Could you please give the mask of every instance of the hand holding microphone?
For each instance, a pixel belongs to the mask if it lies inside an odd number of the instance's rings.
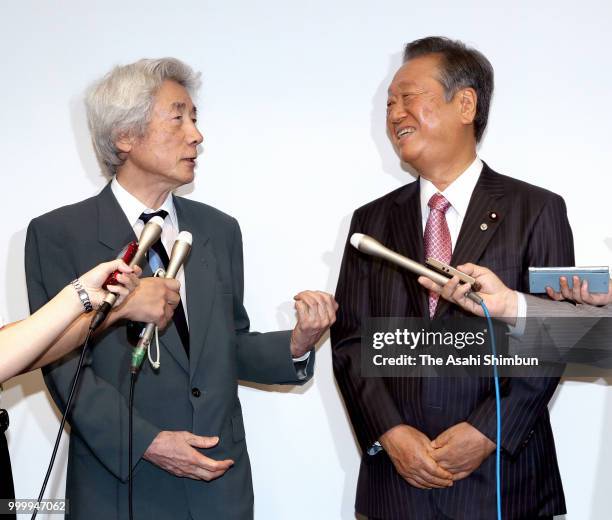
[[[186,231],[181,231],[178,236],[173,246],[167,269],[164,276],[166,283],[175,277],[185,261],[191,249],[192,241],[192,234]],[[132,355],[132,362],[131,369],[134,374],[138,373],[148,347],[155,331],[156,324],[149,322],[144,331]],[[177,300],[172,310],[179,304]]]
[[[411,272],[420,276],[428,279],[440,286],[444,286],[449,280],[449,278],[433,270],[428,268],[417,262],[395,252],[384,246],[378,241],[367,235],[359,233],[354,233],[350,239],[351,245],[363,253],[383,259]],[[480,306],[482,299],[478,294],[471,291],[471,286],[467,285],[463,295]]]
[[[138,287],[140,282],[139,277],[143,271],[138,266],[130,267],[122,260],[113,260],[115,261],[105,262],[100,264],[86,273],[80,276],[80,281],[89,296],[94,309],[98,309],[109,293],[114,293],[117,299],[116,305],[121,305],[129,295],[132,292]],[[109,269],[115,269],[111,275],[113,278],[113,283],[109,285],[107,282],[110,277],[108,275]]]
[[[153,323],[160,329],[164,329],[172,319],[173,313],[180,300],[180,284],[178,280],[155,277],[147,277],[140,280],[137,288],[123,301],[118,301],[114,308],[112,315],[113,319],[119,320],[123,319],[143,323]]]
[[[132,243],[128,245],[124,255],[124,260],[128,263],[129,267],[141,266],[146,257],[147,252],[151,247],[161,236],[163,225],[163,219],[157,215],[151,219],[144,227],[137,244]],[[91,322],[90,327],[92,331],[98,328],[106,318],[117,299],[117,295],[111,291],[106,297]],[[111,286],[119,273],[116,271],[109,276],[106,282],[106,288]]]

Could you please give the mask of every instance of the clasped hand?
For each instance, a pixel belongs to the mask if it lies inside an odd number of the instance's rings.
[[[432,441],[420,431],[407,425],[398,425],[381,436],[380,441],[399,474],[410,484],[421,489],[444,488],[451,487],[455,481],[465,478],[481,465],[484,460],[495,450],[495,444],[467,422],[462,422],[446,430]]]

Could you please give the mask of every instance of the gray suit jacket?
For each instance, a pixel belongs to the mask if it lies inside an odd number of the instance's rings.
[[[240,402],[237,393],[238,378],[261,383],[302,383],[312,376],[314,358],[309,360],[306,379],[299,379],[289,351],[290,331],[263,333],[249,332],[249,318],[243,306],[243,266],[241,233],[236,220],[209,206],[186,199],[174,197],[180,228],[193,233],[193,247],[185,266],[187,305],[190,328],[190,355],[188,359],[173,323],[160,335],[162,366],[156,374],[145,361],[136,385],[134,403],[134,517],[144,519],[247,519],[253,516],[252,483]],[[71,518],[92,520],[127,518],[129,358],[132,352],[122,323],[97,336],[86,359],[78,392],[69,415],[71,433],[66,494],[70,500]],[[108,184],[98,196],[55,210],[31,221],[27,234],[25,259],[28,290],[31,310],[35,311],[75,277],[101,262],[114,258],[123,246],[136,237]],[[221,437],[218,446],[202,452],[215,459],[232,458],[236,463],[224,476],[209,483],[174,476],[140,457],[161,430],[187,430],[199,435]],[[77,362],[77,355],[73,354],[45,370],[45,381],[57,405],[63,410]],[[147,268],[142,276],[151,275]]]
[[[518,337],[511,337],[509,347],[511,352],[524,356],[535,355],[542,361],[585,364],[605,368],[612,368],[612,305],[600,307],[552,301],[548,299],[525,295],[527,306],[527,317],[524,333]],[[568,374],[578,370],[574,375],[589,375],[581,373],[575,366]]]

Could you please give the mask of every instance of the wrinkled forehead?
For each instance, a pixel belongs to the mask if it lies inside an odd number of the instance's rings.
[[[162,83],[155,96],[155,108],[164,112],[193,113],[197,112],[197,108],[194,103],[189,93],[185,87],[174,81],[167,80]]]
[[[388,88],[388,94],[391,95],[400,90],[414,88],[421,89],[435,82],[440,84],[439,77],[439,66],[441,58],[438,54],[430,54],[413,58],[404,63],[396,72]]]

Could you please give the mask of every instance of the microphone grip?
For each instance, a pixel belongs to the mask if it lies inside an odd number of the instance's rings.
[[[97,329],[105,320],[113,306],[117,298],[117,295],[109,292],[101,305],[98,309],[96,313],[90,323],[90,330],[93,331]]]
[[[147,324],[141,337],[137,345],[133,350],[132,354],[131,367],[131,373],[136,374],[138,373],[142,364],[146,352],[153,336],[156,324],[152,323]]]
[[[471,291],[466,293],[466,297],[473,301],[475,303],[479,305],[482,305],[483,301],[482,297],[481,297],[475,292]]]

